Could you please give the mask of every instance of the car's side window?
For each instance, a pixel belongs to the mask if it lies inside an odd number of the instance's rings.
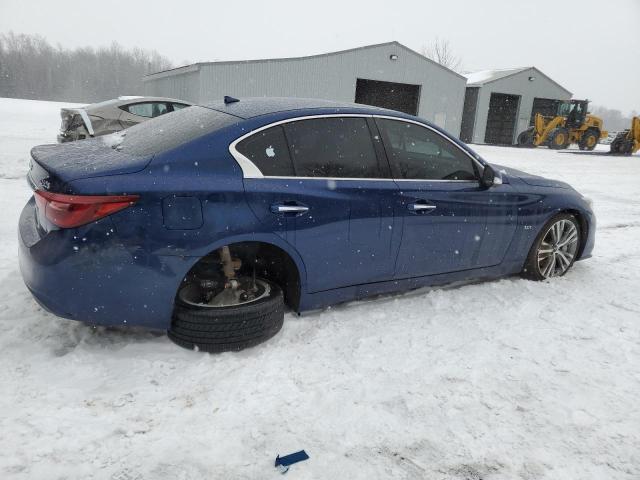
[[[189,106],[189,105],[177,103],[172,103],[173,110],[175,111],[180,110]]]
[[[390,163],[392,174],[396,179],[453,180],[477,180],[477,175],[472,160],[460,148],[437,133],[425,127],[400,120],[382,119],[377,117],[376,122],[381,133]]]
[[[355,117],[333,117],[327,118],[298,120],[284,125],[285,131],[297,176],[303,177],[364,178],[380,178],[381,174],[370,131],[365,118]]]
[[[275,126],[270,128],[263,130],[239,142],[236,147],[237,151],[252,161],[264,176],[293,176],[295,175],[288,148],[285,138],[282,126]]]
[[[166,103],[162,102],[147,102],[143,103],[132,104],[127,106],[127,111],[132,114],[143,117],[152,118],[162,115],[168,112],[168,107]]]

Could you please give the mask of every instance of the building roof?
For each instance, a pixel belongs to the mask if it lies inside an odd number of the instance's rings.
[[[413,55],[417,56],[421,59],[447,71],[452,74],[464,79],[464,76],[450,69],[396,41],[391,41],[384,43],[369,45],[343,50],[313,55],[297,57],[290,57],[263,59],[227,61],[201,62],[152,73],[148,74],[143,77],[144,81],[169,75],[186,73],[198,71],[201,66],[208,65],[221,65],[254,63],[267,62],[294,61],[311,59],[337,55],[368,49],[392,46],[402,49]]]
[[[480,86],[493,81],[504,78],[529,69],[534,67],[517,67],[519,68],[502,69],[484,70],[463,74],[467,79],[467,86]]]
[[[374,113],[391,115],[396,116],[407,116],[403,113],[382,108],[367,105],[318,99],[283,97],[248,97],[238,99],[238,101],[226,104],[222,101],[213,102],[201,105],[204,107],[230,114],[240,118],[246,119],[262,115],[295,110],[322,109],[325,114],[327,110],[333,113]]]
[[[539,75],[547,79],[572,97],[572,92],[567,89],[552,79],[535,67],[532,66],[528,67],[522,67],[503,69],[484,70],[475,72],[471,72],[463,74],[467,79],[467,87],[481,87],[487,84],[521,73],[528,70],[534,70],[538,76]]]

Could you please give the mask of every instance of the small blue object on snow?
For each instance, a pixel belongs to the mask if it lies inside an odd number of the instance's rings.
[[[309,459],[308,454],[303,450],[281,457],[278,455],[275,461],[275,467],[279,468],[283,474],[287,472],[290,465]]]

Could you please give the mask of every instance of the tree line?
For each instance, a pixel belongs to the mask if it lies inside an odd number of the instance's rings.
[[[142,77],[146,74],[166,69],[172,66],[169,60],[155,51],[149,51],[138,48],[126,49],[114,42],[110,47],[86,47],[71,49],[51,45],[47,40],[38,35],[16,34],[12,32],[0,35],[0,97],[5,97],[89,103],[114,98],[121,95],[137,95],[143,92]]]
[[[623,114],[620,110],[607,108],[602,106],[593,105],[589,108],[593,114],[599,117],[603,120],[604,128],[610,132],[614,132],[629,129],[631,125],[632,117],[640,115],[637,111],[632,111],[630,115]]]

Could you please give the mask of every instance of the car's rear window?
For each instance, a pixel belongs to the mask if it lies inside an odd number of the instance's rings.
[[[237,117],[207,108],[197,106],[181,109],[181,110],[152,119],[131,127],[123,131],[104,137],[104,141],[113,148],[132,155],[143,156],[152,155],[169,150],[212,132],[240,121]]]

